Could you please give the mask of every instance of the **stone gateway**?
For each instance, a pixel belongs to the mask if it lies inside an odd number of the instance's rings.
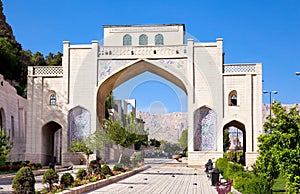
[[[105,115],[105,101],[110,92],[119,85],[144,72],[151,72],[175,84],[185,92],[188,98],[188,160],[189,166],[202,165],[210,158],[222,157],[223,151],[223,130],[229,127],[236,127],[243,131],[243,147],[245,154],[246,165],[251,165],[257,156],[257,138],[262,129],[262,67],[261,63],[239,64],[224,64],[223,39],[218,38],[213,42],[198,42],[193,39],[186,39],[185,24],[168,24],[164,25],[120,25],[104,26],[103,46],[97,41],[93,41],[89,44],[74,45],[67,41],[63,42],[63,66],[49,67],[28,67],[28,81],[27,134],[25,159],[46,164],[55,160],[61,163],[67,163],[66,155],[72,139],[77,138],[84,140],[89,134],[99,127]],[[105,154],[107,161],[112,154]]]

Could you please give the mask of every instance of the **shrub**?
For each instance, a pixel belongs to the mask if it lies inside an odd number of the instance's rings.
[[[226,170],[223,173],[223,175],[224,179],[233,178],[233,177],[235,173],[244,171],[244,167],[240,164],[234,163],[228,163]]]
[[[18,194],[28,193],[29,194],[34,194],[35,192],[34,186],[35,184],[35,179],[34,175],[29,167],[22,167],[17,173],[13,180],[12,185],[13,191],[14,189],[13,193]]]
[[[109,166],[105,164],[104,164],[101,169],[101,174],[105,176],[108,175],[113,175],[113,174]]]
[[[53,183],[57,183],[58,181],[59,176],[58,175],[53,169],[50,169],[46,170],[44,174],[42,179],[42,183],[48,183],[49,187],[50,192],[51,191],[53,187]]]
[[[120,163],[118,163],[114,165],[113,170],[114,171],[122,171],[123,172],[125,170]]]
[[[123,166],[130,166],[130,156],[125,154],[123,154],[120,162]]]
[[[218,158],[216,162],[216,166],[217,166],[221,174],[223,174],[227,168],[228,164],[228,161],[224,158]]]
[[[251,193],[260,194],[270,194],[271,192],[269,188],[270,188],[269,184],[271,184],[265,179],[260,177],[254,176],[252,176],[252,178],[248,180],[246,186],[245,191],[241,191],[244,193],[242,194],[253,194]]]
[[[76,174],[76,179],[83,180],[87,175],[87,171],[84,169],[82,168],[78,170]]]
[[[74,180],[73,176],[69,173],[64,173],[61,178],[60,183],[64,185],[64,187],[68,187],[72,185],[74,181]]]
[[[91,160],[88,168],[88,172],[94,174],[100,174],[101,172],[101,164],[99,160],[92,160],[92,162]]]

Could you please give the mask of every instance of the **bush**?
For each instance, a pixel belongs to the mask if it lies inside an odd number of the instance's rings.
[[[123,166],[125,166],[129,167],[130,165],[130,156],[125,154],[123,154],[120,162]]]
[[[92,162],[91,160],[88,168],[88,172],[94,174],[100,174],[101,172],[101,165],[100,160],[92,160]]]
[[[270,188],[269,182],[265,179],[260,177],[252,176],[252,178],[247,182],[245,192],[244,190],[243,194],[253,194],[251,193],[260,194],[270,194],[271,192],[269,188]]]
[[[105,164],[104,164],[101,169],[101,174],[105,176],[108,175],[113,175],[113,174],[109,166]]]
[[[113,170],[114,171],[119,171],[124,172],[125,170],[120,163],[118,163],[114,165]]]
[[[44,174],[42,179],[42,183],[48,183],[49,187],[50,192],[51,191],[53,187],[53,183],[57,183],[58,181],[59,176],[58,175],[53,169],[50,169],[46,170]]]
[[[228,161],[224,158],[218,158],[216,162],[216,166],[217,166],[221,174],[223,174],[227,168],[228,164]]]
[[[34,194],[35,192],[34,186],[35,184],[35,179],[34,175],[29,167],[22,167],[17,173],[13,180],[12,185],[13,191],[14,189],[13,193],[17,194],[21,194],[25,193],[30,194]]]
[[[61,178],[60,183],[64,185],[64,187],[68,187],[72,185],[74,181],[74,180],[73,176],[69,173],[64,173]]]
[[[76,179],[83,180],[87,175],[87,171],[84,169],[82,168],[78,170],[76,174]]]
[[[244,167],[240,164],[234,163],[228,163],[226,171],[225,170],[223,176],[227,181],[229,177],[230,178],[233,178],[234,174],[238,172],[242,172],[244,171]]]

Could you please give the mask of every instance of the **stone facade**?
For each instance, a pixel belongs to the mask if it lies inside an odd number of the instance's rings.
[[[5,129],[6,134],[10,136],[10,138],[13,142],[13,147],[10,153],[9,159],[13,161],[20,161],[26,159],[24,158],[26,139],[26,118],[27,104],[27,100],[18,95],[16,89],[12,86],[6,81],[5,81],[3,76],[0,73],[0,127]]]
[[[244,132],[245,156],[247,166],[251,163],[257,154],[257,138],[262,128],[262,68],[260,63],[246,64],[224,64],[223,39],[219,38],[214,42],[196,42],[192,39],[185,40],[185,24],[173,24],[169,25],[150,25],[132,26],[128,25],[116,26],[104,26],[104,38],[103,45],[99,45],[98,41],[94,41],[90,44],[74,45],[67,41],[63,42],[63,62],[62,67],[28,67],[28,128],[26,150],[26,158],[45,164],[56,158],[61,158],[62,163],[66,162],[62,156],[66,153],[71,140],[77,135],[84,139],[86,135],[99,128],[105,114],[104,110],[106,97],[113,89],[130,79],[146,71],[153,73],[173,83],[183,90],[188,95],[188,115],[189,165],[203,165],[210,158],[222,157],[223,149],[223,129],[230,127],[237,127]]]

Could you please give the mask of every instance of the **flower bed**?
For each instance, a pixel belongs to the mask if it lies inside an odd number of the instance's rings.
[[[145,170],[151,167],[147,165],[136,169],[113,176],[107,177],[107,179],[103,179],[95,182],[87,182],[87,183],[80,186],[71,188],[60,193],[69,194],[79,194],[81,193],[90,191],[95,189],[118,181],[128,177]]]

